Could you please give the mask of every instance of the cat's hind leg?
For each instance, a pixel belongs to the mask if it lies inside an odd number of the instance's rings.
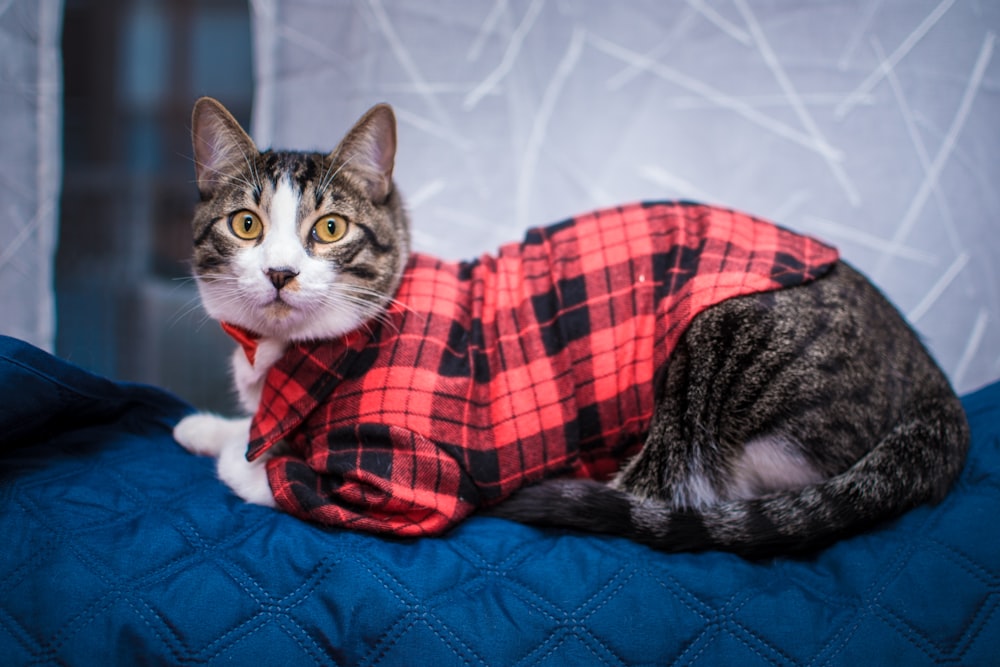
[[[196,413],[181,420],[175,427],[173,433],[175,440],[188,451],[200,455],[217,458],[217,475],[236,495],[247,502],[270,507],[276,506],[267,477],[265,457],[252,462],[246,460],[245,456],[249,435],[251,418],[230,419],[207,413]]]

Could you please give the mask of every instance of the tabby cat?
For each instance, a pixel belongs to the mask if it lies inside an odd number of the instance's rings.
[[[654,237],[721,223],[810,249],[819,244],[738,214],[681,202],[624,207],[531,232],[523,244],[506,246],[497,257],[452,265],[410,251],[407,215],[392,179],[396,142],[395,116],[385,104],[370,109],[330,154],[259,150],[222,105],[204,97],[193,108],[193,141],[200,201],[194,216],[194,270],[204,307],[242,343],[231,360],[241,404],[254,418],[228,419],[208,414],[189,415],[176,426],[175,437],[189,451],[218,457],[218,474],[241,498],[326,523],[405,535],[438,534],[476,509],[522,522],[621,535],[667,551],[725,549],[750,557],[814,550],[928,501],[940,501],[962,468],[970,434],[962,408],[944,375],[898,312],[866,279],[828,250],[825,268],[790,281],[771,268],[778,281],[709,304],[681,324],[637,316],[633,329],[646,329],[657,345],[647,356],[615,340],[596,354],[587,339],[598,328],[599,313],[621,307],[621,298],[596,293],[590,278],[564,274],[606,234],[623,234],[632,248],[645,245],[643,221],[655,219]],[[662,269],[664,258],[687,257],[715,245],[705,241],[679,254],[654,253],[648,267],[604,272],[630,291],[630,303],[664,295],[678,271]],[[506,279],[544,286],[494,323],[482,310]],[[596,382],[634,377],[628,394],[588,403]],[[504,383],[509,412],[530,411],[516,421],[498,411],[497,382]],[[530,271],[528,258],[558,257],[550,269]],[[451,292],[459,285],[479,295],[470,308]],[[438,424],[419,434],[415,412]],[[473,423],[480,405],[495,423]],[[546,318],[557,310],[570,314],[555,326]],[[446,276],[423,291],[423,276]],[[434,346],[433,364],[415,359]],[[525,382],[539,382],[530,403]],[[438,315],[455,300],[458,314]],[[781,252],[771,259],[798,267]],[[517,474],[502,472],[517,458]],[[535,379],[543,366],[555,375]],[[425,494],[422,478],[436,485]],[[506,260],[519,270],[504,274]]]

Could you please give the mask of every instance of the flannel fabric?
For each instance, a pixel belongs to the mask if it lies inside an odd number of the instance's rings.
[[[801,284],[824,275],[838,259],[835,248],[735,211],[682,202],[639,203],[593,212],[527,233],[525,240],[470,262],[448,262],[417,254],[412,257],[387,318],[339,339],[296,344],[270,369],[253,423],[247,458],[254,461],[281,440],[289,445],[267,461],[268,478],[278,505],[293,515],[326,524],[405,536],[440,534],[479,507],[497,503],[523,485],[558,474],[606,478],[641,447],[654,407],[654,376],[692,319],[702,310],[731,297]]]

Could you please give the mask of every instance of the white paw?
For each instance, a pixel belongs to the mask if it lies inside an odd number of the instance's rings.
[[[251,418],[230,419],[206,413],[197,413],[184,418],[175,427],[173,433],[175,440],[189,452],[217,458],[217,476],[238,496],[246,502],[272,507],[276,506],[267,478],[265,457],[251,463],[245,458],[249,436]]]
[[[246,446],[242,447],[228,447],[220,453],[217,463],[217,475],[234,493],[246,502],[269,507],[277,507],[268,481],[266,469],[266,456],[252,462],[247,461],[245,457]]]
[[[189,452],[207,456],[217,456],[235,443],[245,451],[249,438],[250,418],[230,419],[207,413],[197,413],[181,419],[173,430],[174,439]]]

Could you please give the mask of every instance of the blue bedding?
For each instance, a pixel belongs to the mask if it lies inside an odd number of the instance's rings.
[[[496,519],[474,517],[444,538],[403,541],[316,527],[272,510],[243,504],[214,478],[211,461],[189,455],[171,440],[171,427],[190,407],[158,389],[103,380],[14,339],[0,337],[0,591],[0,662],[7,664],[111,665],[116,664],[615,665],[996,664],[1000,644],[1000,382],[964,398],[974,435],[969,461],[956,489],[940,506],[919,508],[886,526],[806,558],[751,562],[723,553],[666,555],[625,540],[530,528]]]

